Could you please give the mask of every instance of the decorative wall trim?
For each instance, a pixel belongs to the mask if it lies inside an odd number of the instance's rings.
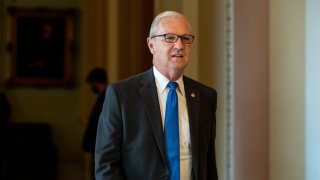
[[[227,99],[226,108],[227,112],[226,123],[225,129],[226,127],[226,151],[227,149],[226,156],[227,161],[226,174],[227,180],[232,180],[234,179],[233,164],[233,148],[233,113],[233,1],[231,0],[227,0],[226,3],[226,58],[226,77]]]

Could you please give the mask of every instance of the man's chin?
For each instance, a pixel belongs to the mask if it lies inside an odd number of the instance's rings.
[[[181,63],[177,64],[177,63],[173,65],[172,64],[171,69],[174,69],[176,71],[183,71],[187,65],[188,64],[183,63],[185,64],[179,64]]]

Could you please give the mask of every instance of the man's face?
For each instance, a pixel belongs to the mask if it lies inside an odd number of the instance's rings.
[[[150,51],[153,55],[153,63],[156,68],[165,75],[169,71],[173,70],[183,72],[183,69],[187,66],[189,53],[191,49],[191,44],[184,44],[179,37],[176,42],[172,43],[166,42],[163,36],[160,37],[148,38],[148,46]],[[188,25],[186,21],[182,18],[170,17],[164,17],[160,22],[158,28],[157,35],[163,35],[161,34],[171,33],[179,35],[190,34],[190,30]]]
[[[101,84],[96,82],[90,82],[89,84],[92,92],[95,94],[99,94],[101,91]]]

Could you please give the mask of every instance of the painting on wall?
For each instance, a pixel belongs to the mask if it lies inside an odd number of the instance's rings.
[[[46,9],[34,9],[12,8],[8,11],[10,16],[11,40],[9,47],[11,58],[11,77],[9,81],[9,85],[38,86],[63,86],[72,84],[73,76],[73,58],[74,26],[74,12],[70,10]]]

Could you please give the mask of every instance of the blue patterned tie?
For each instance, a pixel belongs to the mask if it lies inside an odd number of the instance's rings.
[[[179,85],[175,82],[169,82],[167,86],[170,88],[168,94],[166,103],[165,120],[165,124],[164,128],[166,144],[167,156],[169,166],[170,176],[170,180],[180,180],[180,159],[179,138],[179,133],[178,112],[178,99],[177,94],[175,89]]]

